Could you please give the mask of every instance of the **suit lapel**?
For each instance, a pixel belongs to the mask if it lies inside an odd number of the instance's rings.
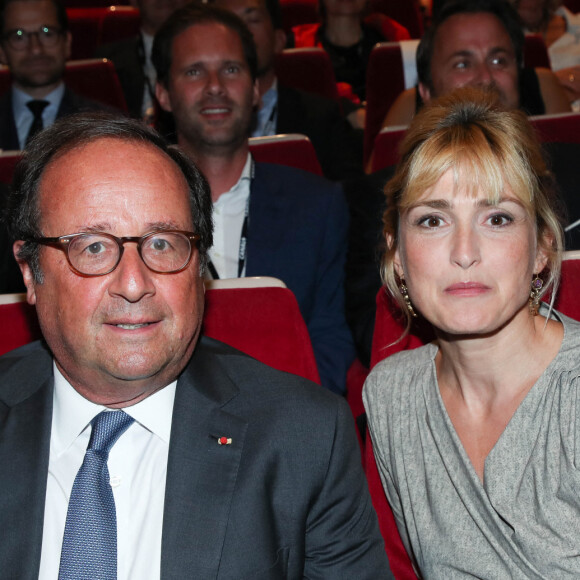
[[[280,180],[272,179],[272,170],[277,167],[266,164],[255,163],[255,175],[251,186],[247,259],[246,276],[264,275],[276,269],[278,252],[286,236],[289,222],[285,200],[282,194]]]
[[[38,578],[40,560],[50,442],[53,381],[51,376],[31,395],[13,405],[9,403],[5,416],[0,402],[0,522],[0,576],[7,578],[18,578],[24,580]],[[15,387],[26,391],[32,384],[38,383],[38,376],[47,377],[47,372],[40,372],[36,364],[32,370],[20,369],[20,381],[13,380]]]
[[[203,344],[199,344],[191,361],[178,383],[174,408],[168,466],[162,544],[161,579],[190,577],[208,579],[217,577],[247,426],[246,420],[222,410],[225,404],[237,396],[238,390],[215,357],[208,356],[207,349]],[[220,437],[231,439],[231,444],[217,444]]]

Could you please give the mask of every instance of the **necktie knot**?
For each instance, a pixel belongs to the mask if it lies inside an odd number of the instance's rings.
[[[45,100],[35,99],[25,103],[34,116],[35,119],[40,118],[44,110],[49,104],[49,102]]]
[[[89,443],[87,450],[91,450],[105,453],[107,455],[118,439],[132,423],[134,419],[122,411],[103,411],[96,416],[92,421],[92,430]]]

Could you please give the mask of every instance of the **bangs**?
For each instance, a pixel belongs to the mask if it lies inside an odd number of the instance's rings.
[[[506,139],[498,139],[498,135],[492,135],[479,126],[474,125],[470,127],[458,126],[433,134],[416,147],[408,161],[408,170],[399,203],[400,212],[414,205],[434,187],[445,173],[452,171],[454,187],[453,196],[460,190],[473,198],[483,192],[489,204],[498,204],[507,189],[517,198],[530,216],[534,214],[534,193],[539,185],[533,182],[534,173],[530,171],[529,162],[526,155],[519,155],[517,149]]]

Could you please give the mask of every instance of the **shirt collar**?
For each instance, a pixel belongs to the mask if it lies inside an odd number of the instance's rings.
[[[214,207],[221,208],[231,208],[232,206],[233,200],[244,200],[249,196],[250,190],[250,182],[253,176],[253,161],[250,153],[248,152],[247,158],[245,164],[238,180],[234,186],[228,191],[222,194],[214,204]]]
[[[52,450],[57,456],[68,449],[75,440],[88,426],[94,417],[107,408],[101,405],[96,404],[86,399],[75,390],[65,378],[53,361],[54,383],[54,399],[52,425],[51,446]],[[177,381],[171,383],[133,406],[123,408],[123,411],[135,419],[135,421],[168,443],[170,436],[174,400]]]
[[[12,89],[12,95],[15,113],[19,113],[24,110],[30,113],[30,111],[26,105],[27,102],[36,99],[23,91],[13,86]],[[41,100],[45,100],[49,102],[49,104],[47,108],[54,107],[58,108],[65,91],[65,85],[61,82],[58,87],[40,99]]]

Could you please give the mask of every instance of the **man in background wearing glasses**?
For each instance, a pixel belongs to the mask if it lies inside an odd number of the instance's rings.
[[[66,60],[70,55],[71,39],[65,7],[57,0],[4,0],[0,5],[0,61],[9,67],[12,78],[12,89],[0,97],[0,148],[6,150],[22,150],[34,134],[53,123],[55,119],[80,111],[104,109],[102,105],[79,96],[66,87],[63,81]]]
[[[212,239],[212,207],[209,186],[193,163],[139,121],[96,114],[70,117],[54,124],[32,141],[14,179],[8,222],[30,302],[35,305],[46,344],[34,343],[0,357],[0,574],[1,578],[80,580],[286,579],[371,580],[391,577],[364,477],[351,413],[343,399],[300,377],[276,371],[223,344],[200,336],[204,305],[203,276]]]

